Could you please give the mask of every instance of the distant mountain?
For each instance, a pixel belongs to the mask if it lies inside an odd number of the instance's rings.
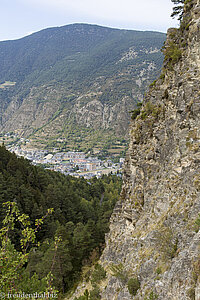
[[[40,147],[54,147],[66,149],[76,148],[86,151],[93,149],[97,152],[103,150],[113,152],[118,148],[118,152],[122,151],[127,139],[126,135],[130,117],[129,111],[134,109],[136,102],[142,99],[146,88],[159,74],[163,58],[160,50],[166,37],[164,33],[113,29],[95,25],[79,24],[74,24],[66,26],[46,29],[28,36],[19,40],[0,42],[0,132],[16,131],[20,136],[29,137],[31,144]],[[115,150],[110,149],[115,145]]]

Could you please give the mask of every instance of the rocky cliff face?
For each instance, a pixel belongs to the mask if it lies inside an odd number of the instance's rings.
[[[180,29],[169,29],[164,51],[165,55],[165,62],[161,76],[151,88],[144,101],[139,115],[133,115],[134,120],[130,129],[130,144],[124,168],[124,182],[120,201],[117,204],[111,219],[110,232],[106,238],[106,246],[101,259],[101,263],[107,271],[107,277],[105,281],[100,283],[101,299],[114,300],[136,299],[141,300],[159,299],[173,300],[200,299],[200,179],[200,90],[200,5],[199,0],[185,1],[184,14]]]
[[[165,63],[161,76],[150,90],[144,101],[140,114],[133,122],[130,131],[131,140],[124,168],[124,181],[121,199],[117,205],[111,219],[110,232],[106,239],[106,247],[100,260],[107,271],[107,277],[105,288],[101,290],[102,299],[165,299],[172,300],[200,299],[200,158],[200,145],[199,141],[200,133],[200,40],[200,5],[199,0],[185,1],[184,16],[179,30],[170,28],[165,46]]]

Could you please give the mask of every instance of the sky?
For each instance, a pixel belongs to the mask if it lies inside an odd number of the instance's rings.
[[[138,30],[151,30],[155,31],[166,32],[169,27],[178,27],[178,21],[171,18],[172,9],[173,5],[170,0],[7,0],[0,0],[1,5],[0,20],[0,41],[7,40],[17,39],[46,28],[66,25],[76,23],[82,23],[95,24],[114,28]]]

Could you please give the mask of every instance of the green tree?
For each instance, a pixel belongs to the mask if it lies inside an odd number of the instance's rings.
[[[172,18],[176,17],[177,16],[178,16],[178,20],[181,20],[183,15],[183,11],[185,0],[171,0],[176,6],[173,7],[173,11],[171,15]]]
[[[84,226],[81,222],[79,222],[74,230],[73,235],[73,240],[74,250],[76,254],[76,255],[80,260],[81,261],[89,255],[92,249],[93,240],[91,237],[91,232],[88,232],[87,227],[88,226]]]
[[[34,229],[30,227],[30,222],[28,217],[24,214],[20,214],[19,210],[15,202],[8,202],[3,205],[6,207],[6,215],[3,221],[3,226],[0,231],[0,241],[1,245],[0,250],[0,288],[1,292],[5,294],[5,299],[9,298],[9,294],[26,291],[29,292],[36,287],[41,287],[36,292],[44,292],[52,289],[51,282],[47,282],[50,275],[46,278],[44,278],[40,282],[36,274],[29,278],[25,274],[25,269],[24,267],[28,260],[29,253],[29,249],[30,245],[36,241],[36,233],[39,228],[43,223],[44,219],[53,211],[49,210],[44,218],[36,220]],[[17,251],[11,241],[10,236],[15,226],[15,221],[21,224],[23,228],[21,232],[21,240],[20,238],[21,251]]]
[[[89,264],[97,258],[101,253],[105,240],[105,232],[107,232],[109,227],[109,219],[116,201],[118,200],[121,187],[121,179],[115,175],[111,176],[104,175],[101,179],[93,178],[89,181],[82,178],[80,179],[64,175],[56,172],[45,170],[40,167],[33,166],[26,160],[21,158],[17,158],[15,154],[9,152],[5,148],[0,146],[0,228],[4,229],[7,225],[3,223],[6,214],[7,208],[2,205],[8,198],[17,205],[18,212],[13,212],[13,217],[16,221],[13,230],[9,226],[7,243],[5,248],[9,255],[9,261],[10,265],[3,265],[3,270],[9,274],[8,269],[15,265],[15,261],[20,259],[19,255],[24,254],[20,240],[29,234],[29,239],[34,236],[35,241],[27,241],[28,248],[26,249],[27,257],[24,263],[20,263],[19,272],[16,273],[17,290],[27,290],[30,286],[34,290],[34,285],[28,282],[33,278],[34,284],[46,284],[46,280],[42,283],[43,278],[45,278],[51,269],[54,276],[53,284],[59,287],[60,291],[67,291],[80,277],[81,269],[84,264]],[[35,224],[35,219],[41,220],[50,206],[54,208],[54,213],[41,224]],[[18,218],[22,214],[30,216],[22,222]],[[58,245],[54,238],[56,236],[61,238]],[[18,284],[21,275],[23,286]],[[52,269],[52,260],[56,261]],[[22,223],[29,222],[27,226]],[[40,246],[35,246],[40,241]],[[25,227],[21,231],[21,225]],[[34,231],[38,227],[39,231]],[[6,238],[2,236],[1,240]],[[55,249],[56,255],[54,260]],[[10,273],[13,274],[15,269]],[[51,277],[47,280],[51,281]]]

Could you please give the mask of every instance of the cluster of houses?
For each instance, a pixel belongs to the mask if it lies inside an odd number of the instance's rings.
[[[95,157],[86,157],[85,153],[81,152],[72,152],[74,151],[64,152],[50,153],[46,150],[24,149],[18,146],[14,146],[9,148],[10,151],[15,152],[17,156],[22,156],[29,160],[35,165],[40,165],[42,164],[45,168],[61,172],[67,175],[73,175],[71,176],[90,178],[94,176],[100,177],[103,174],[108,174],[112,172],[113,174],[121,172],[120,171],[124,160],[125,159],[121,158],[119,163],[114,163],[110,160],[102,161]]]

